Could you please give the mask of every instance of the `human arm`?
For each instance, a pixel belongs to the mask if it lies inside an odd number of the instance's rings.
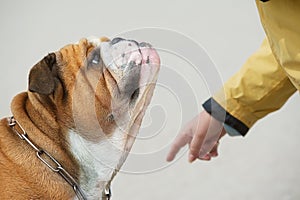
[[[274,56],[267,40],[265,39],[259,50],[248,59],[240,71],[237,73],[225,83],[223,88],[210,99],[203,104],[205,112],[209,113],[211,117],[220,123],[214,123],[210,122],[206,119],[199,118],[199,121],[191,120],[179,134],[173,143],[167,158],[168,161],[173,160],[179,149],[187,144],[190,144],[189,159],[191,162],[198,158],[206,158],[203,160],[209,160],[217,149],[217,142],[225,133],[223,123],[244,136],[254,124],[254,123],[268,114],[279,109],[296,90],[296,89],[287,76],[283,68],[277,62]],[[207,127],[213,126],[211,130],[223,130],[221,131],[208,131]],[[200,152],[206,152],[207,156],[200,155]],[[206,138],[212,138],[214,141],[204,139]]]

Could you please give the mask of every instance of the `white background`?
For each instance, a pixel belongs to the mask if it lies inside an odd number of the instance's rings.
[[[247,58],[258,48],[264,37],[264,33],[260,23],[254,0],[250,1],[237,1],[232,0],[220,1],[187,0],[183,1],[176,0],[170,1],[153,0],[149,1],[134,0],[124,1],[71,1],[61,1],[57,0],[47,1],[28,0],[24,1],[8,0],[2,0],[0,4],[0,56],[1,60],[0,75],[0,87],[1,95],[0,112],[1,118],[10,115],[10,101],[18,93],[26,90],[28,72],[32,66],[48,53],[57,50],[66,44],[76,42],[81,38],[93,35],[112,37],[124,32],[145,27],[153,27],[174,30],[190,38],[205,48],[219,71],[222,78],[226,80],[240,68]],[[270,115],[256,124],[245,138],[231,138],[227,136],[222,140],[219,157],[210,162],[199,161],[193,164],[189,164],[185,155],[169,167],[152,173],[141,173],[137,174],[120,172],[112,184],[114,200],[148,200],[157,199],[194,200],[198,199],[213,200],[232,200],[236,199],[251,200],[292,200],[300,198],[300,157],[298,148],[300,143],[299,126],[299,96],[297,92],[280,111]],[[169,144],[177,134],[178,128],[172,133],[167,128],[160,133],[167,136],[150,140],[137,140],[132,152],[144,152],[145,148],[156,147],[158,139],[160,144]],[[208,92],[203,92],[192,82],[200,105],[209,96]],[[175,68],[180,67],[166,55],[162,57],[162,65]],[[159,104],[169,97],[160,96],[159,88],[154,95],[154,103]],[[175,108],[173,113],[166,109],[166,118],[172,123],[174,116],[180,115]],[[130,157],[125,164],[135,166],[138,171],[140,162]],[[151,115],[145,117],[145,123],[151,121]],[[201,110],[199,105],[199,110],[195,110],[191,117]]]

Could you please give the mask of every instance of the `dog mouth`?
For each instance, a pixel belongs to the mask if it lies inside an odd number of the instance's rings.
[[[114,98],[118,97],[119,100],[127,101],[130,104],[135,104],[138,100],[145,92],[150,85],[155,83],[160,64],[160,59],[156,50],[149,43],[143,42],[140,43],[134,40],[128,40],[118,37],[110,41],[102,42],[100,49],[101,56],[104,65],[107,70],[109,75],[106,80],[112,82],[106,85],[114,85],[114,87],[109,88],[111,94]]]

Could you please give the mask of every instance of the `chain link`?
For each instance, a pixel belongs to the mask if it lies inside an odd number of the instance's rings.
[[[79,200],[87,200],[84,193],[77,182],[76,181],[63,167],[51,154],[35,145],[29,138],[26,132],[22,126],[17,122],[13,116],[8,118],[8,124],[12,129],[20,138],[20,139],[24,140],[36,151],[36,155],[38,159],[46,165],[50,170],[59,174],[73,189],[75,193]],[[106,187],[103,193],[103,199],[110,200],[111,196],[111,191],[110,187]],[[16,124],[21,129],[22,133],[18,132],[15,128]]]
[[[14,118],[15,117],[12,117],[8,118],[8,124],[12,129],[21,139],[26,141],[36,152],[36,155],[40,161],[41,160],[50,170],[57,173],[69,184],[70,184],[79,200],[87,200],[83,192],[76,181],[75,180],[62,166],[51,154],[35,145],[28,137],[27,133],[26,132],[23,128]],[[15,128],[16,124],[21,129],[22,133],[18,132]],[[50,161],[52,162],[50,164],[49,160]]]

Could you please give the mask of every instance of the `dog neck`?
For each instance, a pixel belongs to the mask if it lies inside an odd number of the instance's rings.
[[[66,149],[68,149],[64,132],[56,122],[54,117],[49,115],[46,110],[42,109],[36,109],[35,105],[39,103],[35,99],[32,103],[33,98],[29,99],[29,93],[25,92],[19,94],[15,96],[11,104],[11,110],[13,115],[18,122],[26,132],[34,145],[46,151],[57,160],[58,160],[63,167],[68,172],[77,180],[79,175],[79,166],[76,161]],[[34,163],[36,163],[36,158],[32,151],[24,151],[20,144],[20,148],[18,147],[13,150],[17,151],[21,155],[27,158],[29,162],[32,158],[32,165],[22,165],[24,171],[32,171],[31,168],[34,168],[33,173],[34,176],[38,176],[43,174],[43,177],[46,181],[41,180],[41,184],[45,187],[47,182],[47,179],[52,182],[57,184],[59,191],[53,189],[49,189],[44,195],[56,196],[59,192],[64,191],[65,197],[69,198],[74,195],[73,187],[66,187],[65,182],[61,182],[59,176],[54,173],[50,170],[45,172],[43,168],[34,166]],[[60,185],[63,183],[63,186]],[[44,118],[48,117],[48,119]]]
[[[111,136],[106,138],[100,142],[96,143],[87,140],[80,136],[81,135],[72,130],[69,131],[69,140],[70,150],[72,154],[77,161],[79,165],[80,170],[79,174],[79,185],[84,191],[88,199],[100,199],[104,191],[110,183],[119,164],[122,159],[123,155],[122,147],[123,145],[122,143],[124,135],[120,130],[116,129],[116,130]]]
[[[64,163],[62,163],[72,175],[75,175],[80,187],[84,192],[88,200],[89,199],[102,199],[102,196],[109,185],[116,172],[119,167],[119,163],[125,158],[123,151],[124,134],[120,129],[116,129],[111,135],[106,137],[99,142],[93,142],[86,139],[74,130],[67,131],[67,134],[62,133],[61,127],[55,125],[55,118],[45,110],[39,110],[35,109],[32,100],[35,104],[39,103],[36,98],[32,97],[29,99],[27,93],[21,93],[15,97],[12,103],[12,112],[13,114],[25,128],[30,136],[38,146],[44,148],[51,153],[56,152],[54,156]],[[45,116],[48,120],[44,120]],[[69,151],[63,151],[67,149]]]

